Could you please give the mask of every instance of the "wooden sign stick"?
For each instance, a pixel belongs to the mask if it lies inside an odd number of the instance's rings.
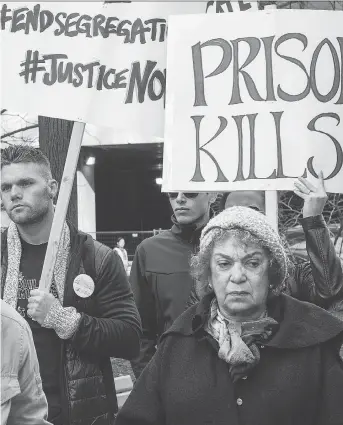
[[[76,170],[85,127],[85,123],[79,122],[74,122],[72,133],[65,165],[64,168],[59,194],[56,206],[50,234],[46,252],[41,276],[39,284],[39,290],[49,292],[52,281],[54,269],[57,257],[58,249],[65,220],[69,202]]]
[[[266,215],[269,221],[273,228],[278,232],[278,196],[277,191],[273,190],[269,191],[265,191],[265,203]]]

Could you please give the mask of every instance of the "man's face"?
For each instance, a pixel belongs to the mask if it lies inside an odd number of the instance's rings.
[[[210,204],[213,200],[213,194],[207,193],[193,193],[180,192],[176,193],[170,193],[169,198],[174,214],[177,220],[181,224],[192,224],[201,225],[208,221],[209,207]]]
[[[4,166],[1,171],[1,196],[6,211],[10,218],[14,223],[23,225],[32,224],[41,221],[48,212],[49,208],[52,204],[52,198],[56,195],[57,189],[57,183],[53,180],[48,180],[44,174],[44,168],[42,165],[33,163],[19,163]]]
[[[232,191],[228,196],[225,203],[225,209],[235,206],[243,206],[255,209],[265,214],[265,205],[264,192],[260,191]]]

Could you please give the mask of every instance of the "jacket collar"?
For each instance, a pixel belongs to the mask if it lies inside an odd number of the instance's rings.
[[[206,226],[203,226],[199,228],[197,228],[195,224],[193,224],[181,225],[177,220],[174,214],[173,214],[171,218],[173,225],[171,229],[172,233],[183,240],[188,242],[192,244],[193,245],[199,246],[201,233],[203,229]]]
[[[268,304],[268,310],[269,316],[275,319],[279,324],[279,328],[275,333],[271,340],[265,343],[266,346],[291,349],[307,347],[319,344],[330,340],[343,333],[343,322],[329,314],[328,312],[310,303],[302,302],[284,294],[279,295],[281,296],[273,297]],[[182,334],[186,336],[195,335],[202,331],[210,313],[210,305],[214,295],[208,294],[202,298],[200,302],[190,308],[179,318],[174,323],[163,336],[174,333]]]

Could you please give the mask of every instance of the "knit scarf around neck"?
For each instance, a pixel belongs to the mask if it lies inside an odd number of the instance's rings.
[[[272,336],[276,329],[278,324],[273,318],[267,317],[267,313],[257,320],[239,323],[235,322],[231,322],[220,313],[216,297],[211,301],[210,314],[205,330],[218,342],[219,346],[218,357],[228,363],[230,374],[234,382],[246,375],[251,369],[257,365],[260,359],[260,352],[257,344],[265,342]]]
[[[16,309],[17,305],[17,297],[20,265],[22,250],[20,238],[16,225],[12,222],[11,222],[8,228],[7,239],[8,259],[8,263],[5,283],[3,296],[3,300],[14,308]],[[63,306],[64,288],[68,258],[70,247],[70,232],[66,223],[64,223],[62,234],[58,250],[53,276],[53,281],[55,284],[59,299]]]

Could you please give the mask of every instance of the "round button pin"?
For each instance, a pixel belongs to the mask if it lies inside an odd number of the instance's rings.
[[[79,274],[74,280],[73,284],[73,288],[75,293],[82,298],[87,298],[91,296],[93,294],[94,290],[94,282],[92,278],[88,275],[84,274]]]

